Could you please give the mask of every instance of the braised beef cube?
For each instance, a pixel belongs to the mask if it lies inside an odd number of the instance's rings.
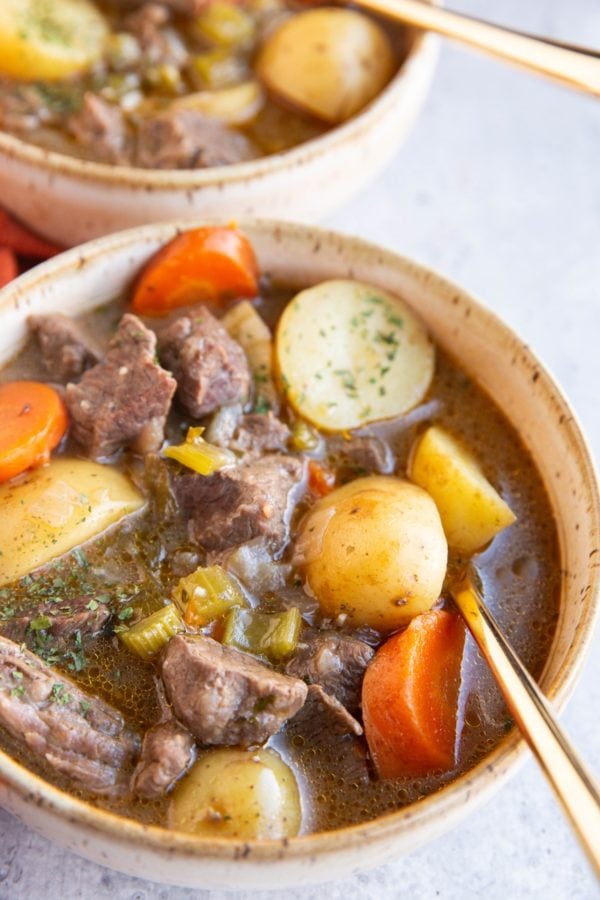
[[[167,792],[190,767],[195,760],[196,748],[194,739],[188,730],[173,718],[149,728],[144,736],[140,757],[132,778],[132,789],[136,794],[146,797],[157,797]]]
[[[69,778],[79,787],[97,794],[118,794],[127,790],[134,758],[139,748],[139,739],[125,724],[121,714],[108,704],[84,692],[68,677],[53,670],[32,653],[4,637],[0,637],[0,724],[20,743],[27,747],[33,756]]]
[[[136,165],[144,168],[161,169],[190,169],[214,167],[233,164],[252,159],[260,155],[257,147],[246,137],[216,120],[191,109],[171,109],[144,119],[139,125],[137,139]]]
[[[64,382],[79,378],[85,370],[94,365],[100,360],[100,352],[95,344],[75,321],[66,315],[57,314],[35,315],[29,316],[27,321],[30,329],[37,339],[43,364],[54,380]]]
[[[374,473],[389,474],[394,471],[394,456],[389,446],[377,437],[364,435],[355,435],[348,439],[341,436],[331,437],[328,442],[329,454],[335,459],[337,463],[354,470],[356,474],[370,474]]]
[[[324,633],[315,632],[303,634],[302,643],[294,656],[285,667],[289,674],[302,678],[309,684],[318,684],[352,712],[360,706],[360,694],[364,672],[374,653],[373,648],[361,640],[333,632]]]
[[[218,552],[262,536],[266,538],[273,553],[282,550],[289,538],[289,525],[303,477],[304,467],[300,460],[282,455],[274,455],[242,463],[220,471],[209,477],[191,474],[178,475],[173,478],[173,488],[183,514],[188,520],[188,532],[191,540],[203,546],[206,550]]]
[[[32,632],[31,623],[38,624],[43,620],[48,620],[43,630],[53,638],[53,645],[61,647],[78,633],[82,638],[95,636],[100,633],[110,617],[110,611],[105,604],[90,602],[91,598],[86,595],[61,603],[44,602],[15,616],[0,622],[0,633],[6,637],[18,642],[24,641]]]
[[[185,410],[195,418],[207,415],[222,406],[245,398],[249,390],[250,376],[247,360],[243,350],[229,335],[223,326],[203,307],[198,307],[191,313],[182,315],[171,322],[159,335],[159,349],[162,362],[173,373],[178,385],[177,398]]]
[[[354,716],[335,697],[323,690],[320,685],[315,683],[308,686],[307,701],[296,717],[296,721],[311,719],[314,725],[315,719],[320,718],[323,724],[323,729],[330,733],[341,734],[346,734],[350,733],[360,737],[363,733],[363,728]]]
[[[279,730],[287,719],[295,715],[304,703],[307,695],[307,686],[303,681],[274,671],[247,654],[220,644],[210,638],[198,635],[178,635],[169,642],[162,658],[161,672],[167,696],[177,717],[201,743],[208,745],[249,746],[262,743]]]
[[[252,413],[242,416],[230,434],[226,433],[224,428],[219,430],[215,428],[217,439],[215,443],[248,457],[253,456],[260,456],[268,452],[285,451],[290,437],[290,430],[287,425],[275,416],[271,411],[265,414],[259,413]]]
[[[120,106],[110,103],[88,90],[84,96],[82,107],[75,115],[71,116],[68,122],[68,129],[81,147],[93,154],[95,159],[112,164],[128,164],[130,160],[128,129],[124,114]]]
[[[68,384],[66,391],[66,403],[70,414],[72,434],[92,459],[101,459],[128,445],[140,453],[159,449],[163,439],[164,426],[176,386],[175,380],[155,360],[156,337],[135,315],[125,314],[110,344],[104,360],[85,373],[78,384]]]

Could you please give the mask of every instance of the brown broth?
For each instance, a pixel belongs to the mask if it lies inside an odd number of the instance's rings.
[[[549,653],[558,615],[560,569],[557,533],[548,497],[537,469],[513,427],[490,399],[447,353],[438,350],[435,377],[419,414],[364,429],[387,440],[396,454],[396,474],[404,475],[413,440],[428,423],[437,422],[465,440],[475,452],[488,476],[517,515],[517,522],[500,534],[473,562],[482,583],[486,599],[513,646],[535,678],[539,676]],[[470,638],[464,660],[461,699],[462,732],[456,769],[422,778],[379,781],[372,774],[363,741],[348,735],[336,736],[327,731],[304,734],[293,721],[270,742],[295,769],[304,798],[304,832],[331,829],[367,820],[426,796],[474,765],[506,736],[512,724],[493,679]],[[149,612],[161,606],[181,573],[182,553],[195,554],[200,565],[203,556],[188,544],[181,522],[164,520],[159,506],[153,505],[77,551],[0,592],[2,606],[22,607],[39,597],[57,590],[67,599],[83,592],[105,596],[116,615],[133,604],[137,611]],[[115,636],[91,640],[84,649],[85,664],[81,671],[72,671],[73,657],[53,660],[84,688],[114,704],[140,731],[155,721],[158,713],[154,668],[131,657]],[[164,824],[167,800],[153,801],[97,799],[77,790],[76,795],[145,823]],[[47,379],[31,346],[0,372],[2,381],[25,377]],[[73,791],[66,780],[34,761],[0,728],[0,746],[24,764],[64,789]],[[125,307],[117,301],[83,317],[97,335],[108,336]],[[291,292],[266,288],[259,307],[272,324]],[[121,463],[136,478],[141,478],[140,462],[123,456]],[[174,413],[168,426],[174,438],[186,424]],[[465,562],[451,556],[450,572]],[[72,453],[76,450],[67,443],[60,452]],[[312,604],[303,594],[307,612]],[[271,609],[281,601],[270,598]],[[297,587],[295,601],[303,602]],[[49,648],[39,647],[42,657]]]

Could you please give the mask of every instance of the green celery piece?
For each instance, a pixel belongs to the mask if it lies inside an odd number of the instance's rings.
[[[301,625],[301,616],[298,608],[291,608],[281,613],[271,615],[248,609],[235,608],[230,611],[226,620],[222,643],[259,656],[264,656],[274,662],[291,655],[297,646]]]

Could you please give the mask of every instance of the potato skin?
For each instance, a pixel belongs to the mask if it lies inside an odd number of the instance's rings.
[[[382,90],[393,75],[395,64],[390,42],[382,28],[366,16],[354,10],[332,8],[309,9],[284,21],[267,40],[258,58],[257,71],[267,88],[294,105],[331,124],[343,122],[358,112]]]
[[[210,751],[201,756],[189,773],[177,786],[173,794],[168,814],[169,827],[204,837],[236,838],[242,840],[265,839],[278,839],[295,836],[301,826],[301,810],[299,793],[294,774],[274,750],[266,748],[253,751],[229,748]]]
[[[345,613],[354,626],[367,625],[383,632],[393,631],[405,625],[417,615],[431,608],[438,600],[446,572],[447,545],[438,511],[432,499],[418,486],[394,477],[373,476],[358,479],[336,490],[315,504],[304,519],[296,549],[296,562],[305,576],[307,590],[316,597],[324,615],[334,618]]]

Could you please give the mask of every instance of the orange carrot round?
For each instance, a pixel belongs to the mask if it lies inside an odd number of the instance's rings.
[[[60,248],[39,237],[15,219],[4,210],[0,210],[0,244],[11,249],[17,254],[41,259],[45,259],[61,252]]]
[[[0,289],[19,275],[18,269],[18,265],[15,253],[8,247],[0,246]]]
[[[318,497],[323,497],[330,493],[335,487],[335,473],[325,467],[316,461],[311,459],[308,464],[308,484],[310,491]]]
[[[247,238],[234,227],[205,227],[183,233],[172,241],[154,256],[142,272],[135,287],[132,302],[133,310],[143,315],[154,316],[165,315],[175,308],[201,302],[212,304],[236,297],[254,297],[258,288],[258,265],[251,245]]]
[[[61,440],[67,428],[67,413],[61,397],[53,388],[46,384],[32,381],[16,381],[0,385],[0,482],[5,481],[32,467],[41,465],[48,461],[51,452]]]
[[[425,776],[433,771],[451,769],[455,764],[455,752],[460,675],[465,637],[464,625],[457,615],[443,610],[434,610],[416,617],[404,631],[392,637],[380,648],[367,670],[363,681],[362,696],[364,726],[370,752],[379,776],[385,778]]]

